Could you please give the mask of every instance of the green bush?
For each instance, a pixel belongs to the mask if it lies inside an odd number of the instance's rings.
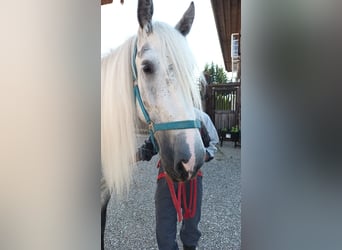
[[[207,63],[204,68],[204,73],[208,75],[209,79],[207,79],[208,83],[227,83],[228,81],[228,77],[226,72],[224,68],[222,67],[220,67],[212,62],[210,65]]]

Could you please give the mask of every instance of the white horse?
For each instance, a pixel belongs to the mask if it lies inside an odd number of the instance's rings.
[[[111,193],[119,195],[128,190],[133,171],[137,147],[136,142],[136,118],[149,124],[151,135],[159,152],[161,163],[168,175],[175,181],[184,181],[193,177],[203,164],[205,152],[195,114],[194,108],[201,108],[201,101],[199,87],[196,82],[196,64],[188,46],[185,37],[190,31],[194,17],[194,4],[192,3],[176,26],[172,27],[164,23],[152,22],[153,8],[152,0],[139,0],[138,11],[139,30],[137,35],[130,38],[122,45],[102,59],[101,66],[102,101],[101,114],[101,138],[102,172],[103,178],[101,183],[102,227],[102,238],[105,225],[106,209]]]

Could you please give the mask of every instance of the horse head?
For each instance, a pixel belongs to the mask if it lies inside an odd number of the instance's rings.
[[[194,78],[195,63],[192,55],[187,45],[186,36],[190,31],[194,18],[194,4],[192,3],[176,26],[172,27],[164,23],[152,22],[153,8],[152,0],[141,0],[138,4],[138,14],[139,28],[136,43],[135,54],[132,59],[137,75],[135,83],[138,88],[143,107],[142,109],[137,101],[138,116],[141,120],[146,121],[146,112],[148,113],[150,125],[157,124],[170,124],[181,121],[196,121],[196,116],[194,108],[200,106],[200,101],[199,90]],[[167,174],[175,181],[184,181],[194,177],[204,162],[205,149],[203,145],[198,127],[192,126],[180,129],[176,129],[170,125],[168,129],[154,132],[153,135],[158,147],[162,165]]]

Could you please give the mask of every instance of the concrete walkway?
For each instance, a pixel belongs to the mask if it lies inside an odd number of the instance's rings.
[[[241,212],[240,157],[240,148],[234,148],[233,142],[223,142],[223,147],[218,146],[218,151],[214,159],[210,162],[205,164],[202,168],[204,174],[203,181],[203,193],[202,216],[200,226],[199,225],[202,235],[199,245],[199,249],[218,249],[237,250],[241,248],[241,241],[240,237],[241,229],[240,216]],[[107,225],[105,235],[105,249],[158,249],[155,234],[154,193],[155,193],[157,172],[156,165],[158,158],[156,155],[150,162],[143,162],[139,163],[134,176],[131,190],[128,196],[121,200],[117,200],[113,196],[108,206],[107,219]],[[179,247],[182,250],[182,245],[178,237]]]

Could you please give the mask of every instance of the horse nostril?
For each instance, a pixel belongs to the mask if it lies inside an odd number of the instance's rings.
[[[185,172],[185,169],[182,163],[182,161],[181,161],[177,163],[176,167],[176,171],[180,174],[183,172]]]
[[[180,175],[181,179],[185,181],[186,180],[190,179],[192,177],[193,171],[189,170],[189,171],[186,170],[184,164],[185,164],[184,161],[180,161],[176,166],[176,172]]]
[[[185,180],[186,179],[188,174],[183,165],[183,162],[181,161],[177,163],[176,168],[176,172],[182,177],[180,178]]]

